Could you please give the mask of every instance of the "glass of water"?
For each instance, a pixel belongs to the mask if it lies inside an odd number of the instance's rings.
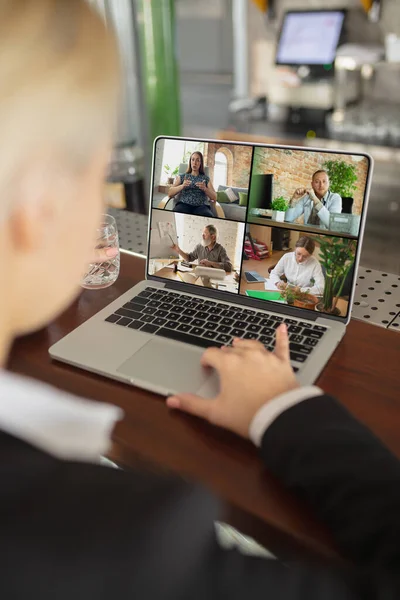
[[[111,215],[103,214],[101,218],[101,225],[97,230],[96,243],[92,261],[88,267],[81,283],[82,287],[86,289],[102,289],[108,287],[114,283],[118,277],[120,268],[120,261],[119,240],[118,231],[115,219]]]

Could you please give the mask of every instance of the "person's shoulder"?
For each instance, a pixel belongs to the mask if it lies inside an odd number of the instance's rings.
[[[329,190],[329,198],[330,200],[339,199],[341,200],[342,198],[340,194],[336,192],[331,192],[333,191]]]

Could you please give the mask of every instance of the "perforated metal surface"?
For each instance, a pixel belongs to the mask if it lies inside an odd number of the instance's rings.
[[[360,266],[358,276],[355,296],[352,313],[354,318],[370,322],[382,327],[400,330],[399,325],[392,326],[396,319],[399,323],[400,307],[400,276],[367,268]]]
[[[112,215],[116,220],[119,233],[120,243],[121,248],[140,254],[146,255],[147,251],[147,231],[148,217],[145,215],[134,213],[124,210],[109,208],[108,213]]]
[[[357,282],[354,304],[353,305],[352,316],[357,319],[366,321],[382,327],[400,331],[400,276],[360,266]],[[147,251],[147,228],[148,216],[122,210],[110,208],[108,212],[116,218],[120,239],[121,248],[140,254],[145,255]]]

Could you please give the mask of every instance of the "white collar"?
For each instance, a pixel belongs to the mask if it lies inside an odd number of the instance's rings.
[[[107,404],[99,403],[72,396],[57,389],[31,379],[13,375],[0,369],[0,429],[33,445],[59,458],[83,461],[98,461],[100,455],[106,452],[110,445],[111,433],[117,421],[122,418],[123,412],[120,408]]]

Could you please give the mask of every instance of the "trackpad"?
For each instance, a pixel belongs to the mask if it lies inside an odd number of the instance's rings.
[[[200,360],[203,350],[192,347],[175,344],[157,338],[150,341],[135,353],[120,366],[117,371],[130,377],[133,384],[153,390],[166,395],[179,392],[200,393],[205,396],[213,395],[209,391],[210,383],[214,394],[218,388],[217,376],[210,371],[203,368],[200,364]],[[205,394],[200,392],[207,390]]]

